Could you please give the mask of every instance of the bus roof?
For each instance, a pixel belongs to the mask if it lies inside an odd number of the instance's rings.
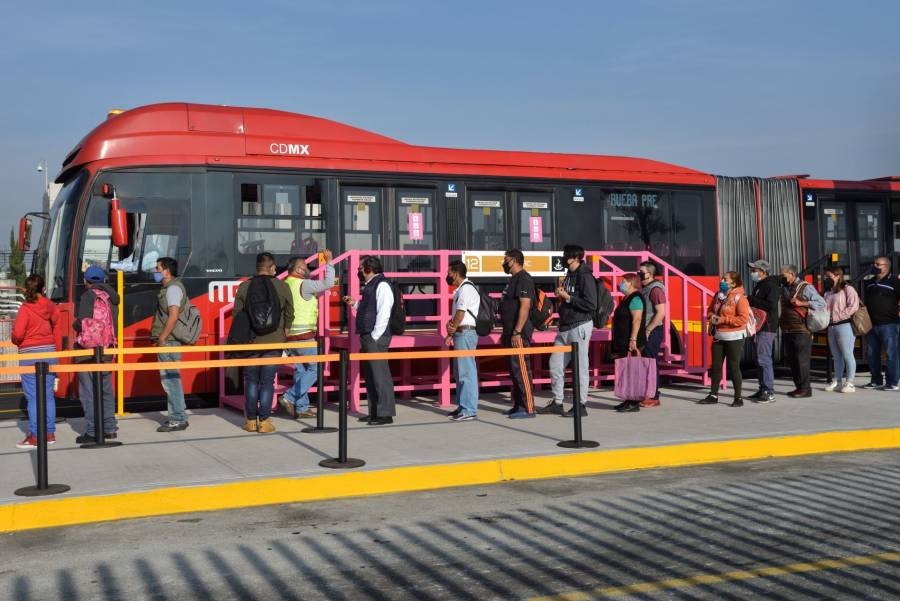
[[[714,186],[715,178],[708,174],[676,165],[640,158],[570,154],[489,150],[469,150],[416,146],[361,129],[318,117],[267,109],[176,103],[164,103],[144,106],[112,115],[87,135],[67,156],[57,180],[75,167],[96,161],[107,161],[117,165],[202,164],[345,170],[566,179],[577,180],[630,181]]]

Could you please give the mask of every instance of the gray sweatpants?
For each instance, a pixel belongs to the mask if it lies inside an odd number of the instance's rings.
[[[581,404],[586,403],[588,394],[589,382],[589,365],[588,358],[589,344],[593,329],[593,323],[589,321],[564,332],[558,332],[554,342],[554,346],[564,346],[576,341],[579,345],[579,354],[580,372],[578,376],[580,380]],[[551,375],[551,384],[554,400],[560,404],[563,400],[565,377],[565,370],[571,359],[571,353],[564,353],[560,352],[551,354],[549,364]]]

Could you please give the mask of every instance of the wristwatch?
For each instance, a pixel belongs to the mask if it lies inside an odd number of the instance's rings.
[[[514,330],[511,335],[514,336],[521,336],[522,332],[520,331]]]

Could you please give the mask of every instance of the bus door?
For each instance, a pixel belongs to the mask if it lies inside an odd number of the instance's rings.
[[[820,202],[820,229],[822,244],[822,254],[839,253],[838,263],[848,269],[850,277],[856,277],[870,266],[874,258],[883,252],[884,244],[883,223],[883,206],[877,202],[852,202],[829,200]]]
[[[893,240],[891,248],[893,252],[893,273],[900,273],[900,196],[895,195],[891,201],[892,209],[892,234]]]
[[[439,266],[437,257],[419,254],[423,251],[431,251],[436,248],[435,227],[435,193],[434,189],[410,188],[397,188],[393,195],[394,201],[390,208],[393,224],[393,228],[387,228],[385,235],[393,238],[388,241],[389,247],[404,251],[404,256],[384,260],[386,271],[413,272],[435,272]],[[433,294],[437,292],[435,278],[428,278],[421,280],[401,280],[401,289],[404,294]],[[424,299],[411,299],[405,304],[408,316],[423,315],[435,315],[437,311],[436,301]],[[424,322],[410,325],[426,325]]]
[[[376,187],[342,187],[340,192],[343,217],[343,250],[371,250],[383,248],[382,225],[382,218],[384,189]]]
[[[506,222],[507,216],[505,196],[505,192],[483,191],[470,191],[468,198],[469,226],[468,239],[468,248],[474,250],[481,250],[504,251],[509,248],[506,233],[509,229]]]
[[[553,231],[553,196],[548,193],[531,193],[519,192],[517,196],[517,201],[519,229],[519,239],[518,247],[524,251],[547,251],[555,249]]]

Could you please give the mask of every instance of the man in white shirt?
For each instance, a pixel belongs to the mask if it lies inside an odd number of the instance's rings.
[[[449,266],[446,280],[449,285],[457,286],[453,299],[453,316],[447,325],[448,335],[445,342],[449,346],[454,346],[456,350],[473,350],[477,348],[478,336],[475,330],[476,320],[480,305],[480,297],[477,287],[466,278],[467,269],[463,261],[453,261]],[[448,415],[454,421],[466,421],[475,419],[477,414],[478,392],[478,379],[476,358],[471,356],[455,358],[456,374],[456,400],[459,407]]]
[[[357,276],[364,285],[362,292],[362,298],[358,301],[348,296],[343,299],[350,307],[356,310],[356,331],[360,338],[363,353],[383,353],[389,350],[392,334],[388,326],[394,302],[393,289],[384,276],[381,261],[373,256],[366,256],[361,258]],[[383,425],[393,423],[393,417],[396,413],[393,379],[387,360],[363,361],[369,410],[369,416],[360,420],[372,425]]]

